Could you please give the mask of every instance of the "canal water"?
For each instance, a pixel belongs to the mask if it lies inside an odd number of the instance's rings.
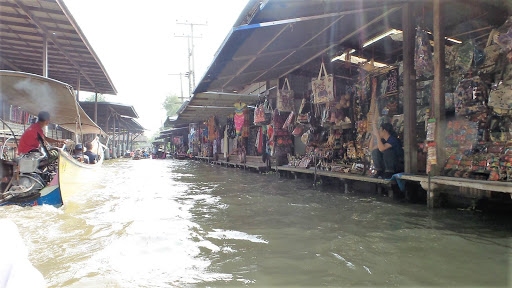
[[[68,203],[60,209],[47,206],[27,208],[13,206],[0,208],[0,218],[10,218],[16,223],[29,251],[29,259],[43,275],[49,287],[238,287],[399,286],[439,286],[504,287],[512,285],[512,222],[510,218],[467,211],[439,209],[430,212],[424,205],[404,204],[371,194],[345,194],[331,187],[312,188],[311,180],[293,180],[280,178],[273,174],[263,175],[190,161],[146,160],[116,160],[105,163],[97,183],[90,183]]]

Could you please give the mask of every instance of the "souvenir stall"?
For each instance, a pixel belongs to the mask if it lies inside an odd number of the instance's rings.
[[[200,143],[200,136],[199,125],[196,123],[191,123],[189,124],[188,145],[188,149],[187,154],[192,155],[190,156],[195,156],[199,155]]]
[[[262,162],[268,162],[272,157],[275,161],[276,165],[285,165],[288,161],[288,155],[293,154],[293,142],[291,132],[293,130],[294,112],[294,91],[290,89],[290,83],[286,77],[282,82],[283,84],[277,92],[269,95],[260,100],[257,104],[254,113],[254,125],[257,126],[257,132],[256,141],[254,142],[256,155],[262,156]],[[275,104],[275,110],[271,107]]]
[[[372,127],[373,123],[385,121],[392,123],[401,138],[403,131],[403,118],[399,101],[398,67],[391,66],[377,67],[370,63],[349,69],[339,64],[331,64],[332,70],[341,66],[345,76],[328,74],[323,61],[320,65],[319,75],[311,81],[308,92],[302,101],[296,115],[292,114],[285,124],[294,137],[299,137],[306,146],[306,152],[302,155],[289,156],[289,166],[302,168],[315,167],[321,170],[344,173],[371,174],[371,160],[369,148],[371,136],[367,127]]]
[[[446,48],[446,67],[449,72],[446,78],[445,90],[446,94],[445,102],[447,107],[446,126],[444,137],[446,163],[438,163],[435,147],[437,143],[434,134],[437,123],[431,114],[427,127],[426,147],[428,152],[427,171],[431,170],[432,165],[443,165],[442,175],[447,176],[481,180],[502,181],[512,181],[512,16],[500,28],[492,30],[486,43],[478,45],[472,40]],[[431,71],[432,63],[426,63],[422,67],[417,67],[417,71]],[[430,44],[427,42],[425,52],[431,53]],[[453,113],[449,108],[453,105]]]

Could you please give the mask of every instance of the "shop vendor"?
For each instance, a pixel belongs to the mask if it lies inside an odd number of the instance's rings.
[[[372,157],[377,173],[373,177],[388,179],[394,174],[403,171],[403,150],[402,145],[395,132],[391,123],[381,123],[379,130],[376,124],[373,125],[372,134],[372,138],[370,142],[370,149],[372,152]],[[376,141],[376,139],[380,139],[380,141]]]

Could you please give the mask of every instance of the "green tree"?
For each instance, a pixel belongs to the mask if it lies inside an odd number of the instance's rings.
[[[162,102],[162,107],[166,110],[167,114],[167,116],[173,116],[177,115],[177,112],[180,107],[181,107],[182,103],[178,96],[170,94],[171,95],[168,95],[163,103]]]
[[[105,97],[103,94],[99,93],[98,94],[97,101],[100,102],[106,102]],[[85,99],[85,101],[90,102],[95,102],[95,95],[93,94],[91,95]]]

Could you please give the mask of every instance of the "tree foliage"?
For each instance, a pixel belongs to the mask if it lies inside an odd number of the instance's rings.
[[[97,101],[100,102],[106,102],[105,96],[103,94],[99,93],[98,94]],[[95,102],[95,95],[93,94],[91,95],[84,100],[87,102]]]
[[[178,96],[169,94],[171,95],[168,95],[163,103],[162,102],[162,107],[166,110],[167,116],[173,116],[177,115],[177,112],[180,107],[181,107],[182,103]]]

